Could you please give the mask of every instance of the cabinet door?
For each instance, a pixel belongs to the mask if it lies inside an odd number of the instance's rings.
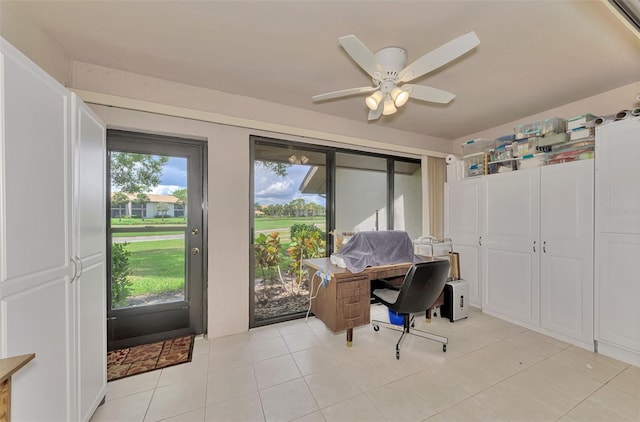
[[[106,393],[106,253],[106,195],[105,191],[106,163],[106,135],[104,125],[83,102],[73,95],[72,99],[74,138],[73,142],[74,170],[74,239],[73,252],[80,264],[82,272],[73,285],[75,294],[74,311],[75,319],[76,361],[78,366],[77,387],[78,398],[76,411],[79,419],[85,421],[89,419]]]
[[[640,354],[640,288],[640,235],[627,235],[600,233],[596,251],[599,257],[596,265],[597,277],[596,294],[596,339],[607,343],[625,348]]]
[[[640,179],[640,118],[634,118],[613,123],[597,128],[596,141],[596,171],[598,183],[596,196],[597,230],[601,232],[640,234],[640,190],[638,186]]]
[[[69,114],[70,92],[0,37],[2,90],[0,128],[1,143],[0,210],[0,306],[0,337],[4,341],[0,351],[2,357],[35,352],[36,358],[13,378],[12,399],[12,415],[15,420],[72,420],[69,410],[72,406],[73,354],[71,342],[69,302],[71,297],[69,283],[73,270],[69,260],[71,237],[70,226],[71,210],[70,119]]]
[[[461,278],[468,282],[469,288],[469,301],[471,305],[481,306],[480,269],[480,252],[479,248],[480,236],[482,188],[481,177],[445,183],[445,236],[452,239],[454,251],[458,252]]]
[[[593,285],[594,163],[592,159],[559,165],[548,166],[541,168],[541,274],[540,278],[541,310],[541,326],[548,329],[586,343],[591,343],[593,339]]]
[[[482,224],[482,244],[481,248],[482,264],[482,309],[534,325],[539,325],[539,224],[540,168],[509,173],[491,175],[483,178],[484,188],[484,210]]]
[[[445,235],[453,240],[454,244],[477,245],[479,239],[481,218],[480,220],[481,182],[482,178],[476,178],[472,179],[467,179],[455,182],[449,182],[445,184]]]

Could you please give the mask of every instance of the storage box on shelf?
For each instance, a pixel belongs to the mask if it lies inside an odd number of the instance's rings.
[[[465,173],[464,177],[472,177],[487,174],[488,172],[489,152],[493,145],[493,142],[482,138],[479,138],[468,141],[462,145],[463,155],[463,161],[465,169]]]
[[[541,137],[561,133],[566,131],[566,123],[564,119],[560,118],[549,118],[544,120],[532,123],[519,125],[515,128],[515,137],[517,140],[535,137]]]

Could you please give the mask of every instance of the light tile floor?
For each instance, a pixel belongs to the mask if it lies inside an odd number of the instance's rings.
[[[401,360],[396,360],[394,347],[399,333],[383,329],[375,333],[369,325],[355,329],[353,348],[345,347],[345,333],[333,334],[316,318],[281,323],[222,338],[196,340],[192,362],[108,383],[107,402],[98,409],[92,421],[341,421],[640,421],[640,368],[587,351],[509,323],[472,309],[469,319],[453,322],[435,317],[429,325],[422,317],[417,317],[417,327],[450,337],[447,352],[443,354],[441,344],[410,336],[401,347]],[[387,309],[380,305],[372,305],[372,318],[387,319]]]

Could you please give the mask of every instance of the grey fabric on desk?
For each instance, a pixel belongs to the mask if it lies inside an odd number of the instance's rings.
[[[344,260],[347,269],[353,273],[358,273],[363,271],[367,267],[412,262],[420,262],[421,260],[415,256],[412,242],[408,234],[404,231],[371,231],[369,232],[358,232],[346,243],[336,255]]]

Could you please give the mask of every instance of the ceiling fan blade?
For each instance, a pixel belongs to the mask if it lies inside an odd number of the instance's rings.
[[[431,72],[463,55],[480,44],[480,41],[474,31],[472,31],[445,44],[426,54],[403,69],[398,76],[398,82],[407,82]]]
[[[446,91],[431,87],[420,85],[408,84],[402,85],[402,89],[409,91],[410,97],[418,100],[439,103],[448,103],[454,99],[456,95],[452,93]]]
[[[378,87],[361,87],[357,88],[354,88],[325,93],[313,96],[312,99],[314,101],[322,101],[330,99],[348,96],[362,93],[366,93],[374,91],[378,89]]]
[[[354,35],[348,35],[339,38],[339,42],[345,50],[357,64],[373,78],[375,79],[374,72],[381,71],[373,53]]]
[[[368,119],[369,121],[373,120],[377,120],[382,114],[384,107],[384,101],[380,101],[378,108],[375,110],[370,110],[368,115]]]

